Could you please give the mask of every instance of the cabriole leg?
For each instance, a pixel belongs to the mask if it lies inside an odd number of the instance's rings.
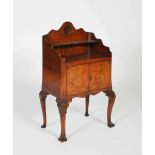
[[[42,110],[43,118],[43,126],[42,124],[41,128],[45,128],[46,126],[46,120],[47,122],[46,117],[46,104],[45,106],[46,102],[46,98],[48,94],[49,93],[43,92],[45,91],[40,91],[39,96]]]
[[[57,139],[62,142],[67,141],[65,129],[66,127],[66,117],[67,109],[69,105],[69,101],[65,99],[61,99],[57,98],[56,100],[60,116],[61,129],[61,133],[59,138]]]
[[[105,96],[108,96],[108,102],[107,115],[107,124],[109,128],[110,126],[110,128],[115,126],[115,124],[111,122],[111,115],[112,111],[116,96],[113,90],[107,90],[109,91],[105,91],[103,92],[107,95]]]

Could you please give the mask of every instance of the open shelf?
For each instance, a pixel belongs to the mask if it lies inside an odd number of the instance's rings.
[[[101,42],[101,40],[99,39],[95,39],[97,40],[89,40],[77,41],[67,42],[57,43],[51,44],[51,47],[55,48],[58,47],[71,46],[81,45],[86,44],[84,45],[89,44],[93,44]]]
[[[111,57],[111,53],[109,52],[110,53],[105,52],[91,51],[89,53],[87,52],[84,54],[75,55],[65,56],[66,62],[71,62],[83,60],[93,59],[100,58]]]

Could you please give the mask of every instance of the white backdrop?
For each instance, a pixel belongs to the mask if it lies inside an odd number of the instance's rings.
[[[83,154],[110,155],[116,154],[123,155],[141,155],[141,0],[84,0],[43,0],[14,0],[14,155],[20,155],[49,154],[53,153],[58,154]],[[105,124],[106,120],[106,114],[107,98],[101,93],[95,96],[91,96],[90,103],[90,118],[84,118],[84,99],[75,98],[68,109],[67,118],[67,131],[68,141],[62,144],[57,141],[59,134],[59,116],[55,102],[55,98],[51,96],[47,98],[47,105],[48,125],[46,129],[40,129],[42,117],[38,94],[41,88],[42,56],[42,35],[46,34],[52,29],[58,29],[64,21],[71,21],[77,29],[81,27],[87,31],[95,33],[97,38],[101,38],[106,46],[109,46],[113,55],[112,74],[113,88],[117,96],[113,112],[113,119],[117,126],[112,129],[107,128]]]

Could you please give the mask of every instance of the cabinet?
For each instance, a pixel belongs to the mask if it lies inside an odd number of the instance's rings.
[[[107,120],[108,127],[114,127],[114,125],[111,121],[111,114],[115,99],[116,95],[112,89],[111,74],[112,54],[109,48],[103,45],[102,40],[96,38],[94,34],[90,32],[86,32],[81,28],[77,29],[69,22],[65,22],[60,28],[59,30],[51,30],[48,34],[43,36],[43,64],[42,81],[42,85],[41,90],[39,94],[40,100],[43,116],[43,123],[42,128],[46,128],[46,108],[45,101],[48,94],[55,96],[58,108],[60,115],[61,133],[59,139],[62,143],[67,140],[66,136],[65,127],[66,115],[67,109],[69,105],[74,97],[85,97],[85,116],[89,116],[88,110],[89,104],[89,96],[94,95],[100,92],[104,92],[108,97]]]
[[[72,96],[85,93],[90,93],[94,91],[99,91],[105,89],[107,89],[111,87],[111,74],[110,76],[111,68],[111,64],[109,60],[103,60],[105,61],[101,61],[92,63],[76,65],[71,66],[67,67],[67,71],[66,75],[67,81],[66,85],[67,87],[67,96]]]

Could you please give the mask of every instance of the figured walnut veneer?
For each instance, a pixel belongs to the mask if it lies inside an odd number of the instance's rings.
[[[61,129],[61,133],[59,139],[62,142],[67,140],[65,130],[65,125],[67,108],[74,97],[85,97],[86,102],[85,107],[85,116],[89,116],[88,110],[89,104],[89,96],[94,95],[102,91],[108,96],[107,123],[109,127],[114,127],[114,125],[111,121],[111,114],[116,95],[112,89],[111,76],[111,65],[112,55],[108,47],[104,46],[101,40],[96,38],[94,34],[89,32],[85,32],[82,28],[77,29],[69,22],[65,22],[60,28],[59,30],[51,30],[48,34],[43,36],[43,63],[42,86],[41,91],[39,94],[43,116],[43,123],[42,128],[46,128],[46,107],[45,102],[47,95],[51,94],[56,97],[56,100],[60,115]]]

